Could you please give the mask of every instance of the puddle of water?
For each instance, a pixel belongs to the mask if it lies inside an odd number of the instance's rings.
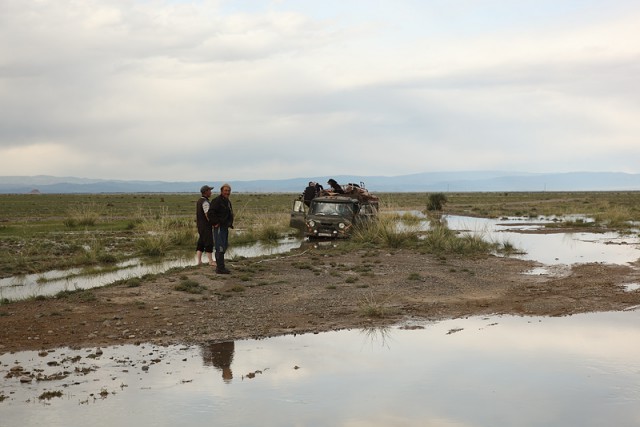
[[[640,311],[577,315],[557,318],[495,317],[458,319],[432,323],[413,323],[411,328],[396,327],[375,331],[345,331],[254,340],[200,347],[123,346],[103,348],[103,354],[93,359],[97,349],[81,350],[57,349],[41,358],[36,351],[0,355],[1,394],[6,398],[0,403],[1,425],[14,426],[212,425],[220,426],[345,425],[355,426],[424,425],[453,426],[537,426],[560,425],[600,426],[604,425],[635,426],[640,415]],[[5,377],[16,364],[47,376],[65,370],[72,373],[65,379],[21,384],[18,377]],[[62,391],[62,397],[38,400],[45,391]]]
[[[57,270],[44,273],[16,276],[0,280],[0,298],[6,298],[10,300],[24,299],[41,295],[50,296],[62,291],[71,291],[79,289],[89,289],[106,285],[119,280],[141,277],[147,274],[157,274],[162,273],[172,268],[190,266],[196,264],[195,255],[176,259],[170,259],[159,262],[146,262],[140,259],[132,259],[116,265],[117,269],[89,274],[82,274],[82,268],[76,268],[65,270]],[[287,252],[301,245],[301,239],[286,238],[273,245],[259,243],[229,249],[227,259],[232,261],[234,257],[253,257]]]
[[[525,231],[544,229],[544,224],[552,223],[562,220],[580,220],[586,223],[594,221],[578,214],[561,218],[555,217],[526,218],[518,217],[505,217],[498,219],[492,219],[450,215],[444,215],[443,220],[450,229],[480,235],[486,240],[499,243],[511,243],[516,249],[526,252],[512,257],[528,260],[536,261],[549,267],[596,262],[614,264],[632,263],[640,258],[640,238],[613,232],[607,233],[591,233],[587,232],[569,233],[531,234]],[[429,221],[425,220],[414,224],[399,224],[399,229],[429,230]],[[426,217],[418,211],[408,211],[412,215],[422,219]],[[529,274],[546,274],[539,269]]]
[[[0,279],[0,298],[6,298],[12,300],[24,299],[40,295],[49,296],[62,291],[71,291],[79,289],[89,289],[109,284],[119,280],[140,277],[146,274],[158,274],[175,267],[183,267],[196,264],[193,257],[162,261],[158,263],[146,263],[138,259],[131,260],[117,265],[117,270],[95,273],[87,275],[77,275],[82,273],[82,269],[59,270],[40,274],[33,274]]]
[[[281,239],[275,244],[266,244],[259,242],[253,245],[234,247],[230,247],[227,254],[227,259],[232,259],[240,256],[250,258],[267,255],[271,255],[285,253],[291,250],[299,247],[303,243],[301,238],[291,238]]]
[[[626,292],[633,292],[640,289],[640,283],[630,283],[628,284],[624,284],[623,287]]]
[[[563,265],[544,266],[540,267],[536,267],[522,273],[526,275],[539,276],[550,276],[558,278],[564,277],[568,277],[572,271],[570,266],[562,264]]]
[[[539,228],[543,226],[527,224],[525,228],[519,225],[522,219],[492,219],[455,216],[446,216],[445,218],[450,228],[454,230],[465,230],[482,235],[486,240],[500,243],[509,242],[518,249],[527,253],[513,256],[522,259],[536,261],[549,266],[561,264],[592,263],[596,262],[612,264],[621,264],[632,263],[640,258],[640,239],[636,236],[622,236],[617,233],[565,233],[535,234],[519,233],[514,228],[525,229]],[[532,222],[548,222],[554,220],[548,219],[535,220],[523,219]]]

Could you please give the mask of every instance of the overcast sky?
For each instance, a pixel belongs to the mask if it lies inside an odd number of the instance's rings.
[[[45,175],[173,181],[275,179],[338,174],[391,176],[434,171],[493,170],[531,172],[608,171],[640,173],[640,3],[636,0],[285,0],[190,1],[130,0],[0,0],[0,175]]]

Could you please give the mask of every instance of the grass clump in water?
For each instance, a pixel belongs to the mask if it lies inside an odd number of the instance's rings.
[[[61,397],[63,396],[63,392],[58,390],[59,391],[48,391],[44,392],[39,396],[39,400],[49,400],[55,397]]]
[[[487,241],[479,234],[467,233],[458,234],[440,221],[431,220],[431,228],[424,238],[421,242],[422,246],[429,252],[434,253],[453,253],[463,255],[471,255],[486,254],[491,252],[496,249],[497,245]]]
[[[138,242],[137,246],[139,251],[144,255],[153,257],[157,257],[165,255],[171,246],[171,242],[169,238],[166,234],[153,234],[149,233],[140,240]]]
[[[596,223],[603,224],[609,228],[616,229],[627,229],[632,226],[632,222],[637,215],[635,215],[631,208],[624,206],[618,206],[614,207],[611,207],[602,212],[597,213],[594,218]]]
[[[269,243],[273,243],[273,244],[277,243],[280,236],[280,232],[277,227],[272,225],[268,225],[260,230],[258,234],[258,240]]]
[[[497,252],[506,256],[509,256],[519,254],[524,254],[525,252],[520,249],[517,248],[512,242],[508,241],[504,241],[502,242],[497,244],[496,247]]]
[[[392,216],[381,216],[376,220],[368,221],[359,225],[355,228],[351,239],[356,243],[374,244],[386,247],[397,248],[405,246],[410,246],[418,241],[418,234],[410,229],[404,229],[398,226],[397,220]]]
[[[360,314],[366,317],[383,318],[388,315],[389,311],[384,302],[377,299],[372,295],[374,294],[370,294],[364,298],[359,307]]]

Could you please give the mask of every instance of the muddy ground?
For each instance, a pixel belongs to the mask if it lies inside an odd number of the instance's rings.
[[[625,289],[624,285],[640,282],[638,267],[593,264],[555,269],[553,276],[523,274],[537,265],[531,262],[494,256],[462,257],[451,255],[441,257],[406,249],[368,249],[346,252],[333,248],[308,248],[269,258],[238,260],[227,264],[232,270],[232,275],[217,275],[210,266],[192,267],[167,273],[138,282],[134,281],[48,299],[35,299],[0,305],[0,353],[23,350],[41,350],[64,346],[83,347],[147,342],[158,344],[197,343],[267,337],[284,334],[320,332],[339,329],[384,326],[413,319],[434,320],[478,315],[499,314],[559,316],[582,312],[623,310],[640,304],[640,291]]]

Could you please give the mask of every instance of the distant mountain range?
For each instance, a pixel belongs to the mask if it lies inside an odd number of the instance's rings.
[[[437,172],[395,176],[356,176],[350,175],[328,176],[314,176],[298,178],[275,180],[230,181],[234,192],[279,193],[279,192],[294,193],[301,192],[310,180],[318,182],[325,186],[328,179],[333,178],[342,184],[364,182],[371,192],[435,192],[554,191],[640,191],[640,174],[605,172],[533,173],[500,172],[496,171],[470,171],[468,172]],[[214,181],[187,181],[181,182],[112,180],[46,176],[0,176],[0,193],[7,194],[45,193],[50,194],[73,193],[197,193],[203,184],[213,185],[217,190],[222,182]]]

